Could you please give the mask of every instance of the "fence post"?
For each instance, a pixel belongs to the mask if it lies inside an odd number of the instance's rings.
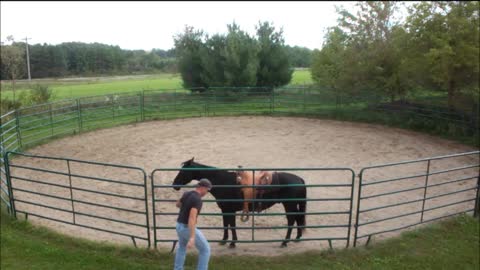
[[[157,242],[156,221],[155,202],[155,190],[154,179],[154,175],[155,171],[154,170],[151,174],[150,179],[151,179],[152,197],[152,213],[153,221],[152,219],[153,225],[153,234],[154,248],[157,249]]]
[[[303,91],[303,112],[305,115],[306,107],[306,88],[304,88]]]
[[[52,137],[53,135],[53,117],[52,104],[50,104],[49,107],[50,120],[51,132]]]
[[[80,100],[78,97],[76,101],[77,103],[77,111],[78,127],[78,132],[79,134],[82,130],[82,112],[80,106]]]
[[[480,213],[480,174],[477,179],[477,188],[475,204],[474,211],[474,217],[477,217]]]
[[[177,91],[175,88],[174,93],[174,99],[173,97],[174,103],[174,112],[176,112],[176,91]]]
[[[419,222],[423,223],[424,210],[425,206],[426,196],[428,184],[429,173],[430,169],[430,164],[431,160],[428,160],[427,167],[426,179],[425,180],[424,193],[422,205],[421,217],[421,221]]]
[[[144,194],[145,210],[146,224],[148,243],[148,248],[152,247],[151,246],[151,242],[150,225],[149,220],[148,201],[147,180],[147,176],[146,172],[142,170],[144,178]],[[152,194],[153,192],[153,185],[152,187]]]
[[[112,122],[114,122],[115,118],[115,105],[114,96],[112,93],[112,101],[111,99],[112,107]]]
[[[144,91],[143,89],[140,95],[140,116],[142,123],[145,119],[144,112]]]
[[[77,106],[78,123],[79,127],[79,134],[82,130],[82,116],[81,111],[80,98],[76,100]]]
[[[353,210],[354,189],[355,181],[355,172],[352,170],[351,169],[352,175],[351,189],[350,200],[350,206],[348,226],[347,244],[346,247],[348,248],[350,243],[351,233],[352,214]]]
[[[252,202],[252,206],[253,212],[251,225],[252,231],[252,241],[256,240],[255,239],[255,214],[256,204],[255,206],[256,200],[255,202],[256,196],[256,191],[255,193],[256,187],[255,174],[255,170],[252,171],[253,188],[254,192],[253,193],[253,197],[254,201]],[[247,210],[248,211],[249,211],[248,207]],[[247,215],[249,214],[247,211]],[[287,215],[289,214],[287,213],[286,213]],[[248,204],[249,206],[249,203]]]
[[[11,211],[14,217],[17,218],[15,204],[14,200],[13,189],[11,180],[9,160],[8,156],[9,152],[6,152],[5,156],[4,157],[5,171],[7,183],[7,188],[9,192],[9,198],[11,207]]]
[[[215,105],[218,105],[217,97],[215,89],[211,91],[211,92],[213,96],[213,102],[214,106],[213,108],[215,109]],[[214,109],[213,111],[213,115],[215,115],[215,111]]]
[[[271,102],[271,112],[273,115],[275,108],[275,87],[272,91]]]
[[[356,247],[358,234],[359,224],[359,217],[361,198],[361,194],[363,178],[363,169],[362,169],[359,175],[359,188],[357,200],[356,217],[354,228],[355,228],[354,236],[353,247]]]
[[[14,114],[16,125],[16,131],[18,144],[20,149],[22,149],[23,148],[21,138],[20,127],[20,123],[19,119],[18,112],[19,111],[15,110],[15,114]]]
[[[209,102],[209,92],[210,91],[206,90],[206,95],[205,93],[206,98],[205,107],[204,105],[205,112],[205,116],[209,117],[208,116]]]
[[[6,186],[8,193],[8,200],[10,205],[7,205],[7,208],[8,214],[13,215],[12,207],[11,202],[11,195],[10,191],[7,176],[8,178],[7,171],[7,164],[5,159],[6,153],[5,149],[2,144],[3,144],[3,136],[1,136],[0,147],[0,154],[1,164],[4,168],[5,179],[7,186]],[[0,133],[2,132],[1,125],[0,127]],[[0,180],[1,182],[1,178],[0,176]]]
[[[71,173],[70,162],[69,160],[65,160],[67,161],[68,173],[69,179],[70,197],[72,210],[73,220],[73,224],[76,224],[75,215],[74,203],[73,198],[72,184]]]
[[[4,146],[3,148],[4,143],[3,128],[3,122],[0,117],[0,155],[3,159],[4,150]]]

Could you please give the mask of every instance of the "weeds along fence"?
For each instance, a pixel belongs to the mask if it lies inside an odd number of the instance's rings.
[[[149,245],[174,241],[172,223],[175,212],[171,208],[174,199],[165,191],[172,188],[173,173],[181,169],[158,169],[151,173],[151,182],[147,183],[145,171],[141,168],[54,157],[37,156],[24,153],[28,148],[56,138],[105,127],[150,120],[186,117],[253,114],[258,115],[305,115],[356,120],[377,118],[398,123],[410,122],[416,125],[434,126],[437,131],[473,136],[478,133],[478,123],[467,117],[459,117],[452,112],[436,111],[430,108],[411,108],[404,104],[389,103],[375,97],[352,98],[308,88],[212,88],[208,90],[200,88],[193,92],[182,90],[169,91],[151,90],[65,100],[18,109],[0,116],[0,201],[12,215],[21,214],[86,228],[130,239],[136,244],[138,240]],[[368,243],[372,236],[388,233],[463,212],[479,213],[478,152],[367,167],[360,170],[359,176],[352,169],[346,169],[341,177],[339,168],[271,169],[292,172],[312,181],[307,185],[309,208],[305,213],[309,219],[308,228],[312,233],[304,241],[322,241],[331,243]],[[299,213],[285,213],[280,206],[265,213],[253,213],[251,223],[238,225],[240,243],[251,242],[283,242],[284,235],[265,235],[258,231],[278,232],[295,226],[285,226],[285,215],[295,215]],[[217,237],[224,227],[214,200],[208,200],[202,214],[216,219],[215,224],[199,224],[209,233],[213,241],[222,241]],[[341,189],[342,197],[332,198],[322,193],[330,189]],[[442,160],[462,159],[458,168],[449,168]],[[102,167],[100,175],[88,174],[91,167]],[[146,191],[152,189],[152,194],[148,196]]]

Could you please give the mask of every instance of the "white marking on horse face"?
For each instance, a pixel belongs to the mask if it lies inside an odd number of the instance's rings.
[[[237,175],[237,179],[236,177],[237,183],[241,183],[242,179],[243,178],[239,175]]]

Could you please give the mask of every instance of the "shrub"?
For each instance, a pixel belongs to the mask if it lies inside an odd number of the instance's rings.
[[[54,94],[52,90],[46,85],[36,84],[30,92],[30,94],[29,98],[33,104],[37,104],[46,103],[54,97]]]

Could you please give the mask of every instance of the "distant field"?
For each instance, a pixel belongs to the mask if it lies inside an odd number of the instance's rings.
[[[292,85],[296,85],[300,84],[301,85],[305,84],[309,84],[313,83],[311,76],[311,73],[309,69],[304,69],[302,70],[295,70],[293,74],[292,79],[290,83]]]
[[[56,100],[86,96],[99,95],[111,93],[129,92],[136,91],[158,89],[176,89],[181,88],[181,80],[179,74],[161,74],[157,75],[147,75],[114,77],[57,79],[45,80],[47,79],[34,80],[30,83],[22,82],[17,83],[17,94],[30,88],[35,84],[49,85],[54,92]],[[12,98],[13,94],[10,87],[9,82],[2,82],[2,97]]]
[[[30,89],[33,85],[38,84],[48,85],[54,91],[56,100],[114,93],[129,92],[145,90],[168,89],[182,89],[182,82],[179,74],[158,74],[156,75],[117,76],[109,77],[77,78],[51,79],[44,79],[32,80],[31,84],[26,81],[21,81],[17,82],[17,96],[23,91]],[[296,70],[293,75],[291,85],[304,84],[308,84],[312,83],[309,70]],[[11,90],[10,82],[6,81],[2,81],[1,86],[2,94],[2,98],[13,98],[13,94]]]

